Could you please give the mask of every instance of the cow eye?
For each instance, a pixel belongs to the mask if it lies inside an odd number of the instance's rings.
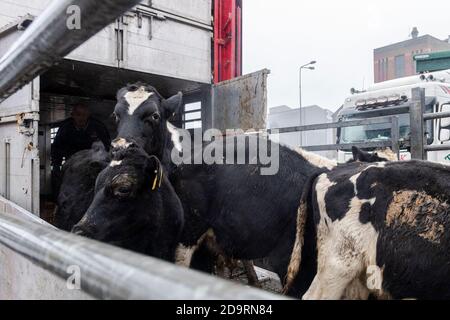
[[[121,199],[128,198],[132,196],[133,195],[134,187],[134,181],[133,183],[134,178],[126,174],[122,174],[115,177],[113,179],[111,183],[111,190],[114,197]]]
[[[146,115],[144,118],[144,122],[148,125],[152,126],[154,122],[158,122],[159,121],[161,117],[159,113],[157,112],[154,113],[150,115]]]
[[[117,188],[116,191],[121,194],[127,194],[131,193],[132,190],[131,186],[121,186]]]
[[[131,185],[123,185],[121,186],[115,186],[117,187],[113,188],[113,192],[114,196],[121,199],[130,197],[133,191],[133,189]]]

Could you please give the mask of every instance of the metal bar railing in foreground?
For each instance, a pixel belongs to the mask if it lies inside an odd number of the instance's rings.
[[[9,248],[62,278],[67,279],[67,267],[76,265],[81,271],[81,289],[96,298],[103,299],[171,299],[204,300],[208,299],[227,300],[262,300],[285,299],[285,297],[236,284],[162,261],[68,233],[34,222],[8,214],[0,213],[0,244]]]
[[[75,49],[113,21],[123,13],[141,1],[137,0],[54,0],[48,8],[44,11],[38,17],[0,60],[0,102],[7,98]],[[81,25],[79,29],[68,29],[67,22],[70,17],[67,10],[71,5],[79,8]]]

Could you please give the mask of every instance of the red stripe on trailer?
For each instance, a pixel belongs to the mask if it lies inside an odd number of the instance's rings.
[[[450,87],[442,86],[441,87],[442,89],[446,94],[450,94]]]
[[[234,78],[242,74],[242,9],[240,0],[215,0],[214,3],[214,83],[216,83]]]

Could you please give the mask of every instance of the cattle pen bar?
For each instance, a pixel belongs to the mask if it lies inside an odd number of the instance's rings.
[[[81,289],[95,298],[102,299],[197,299],[204,300],[208,299],[227,300],[263,300],[284,299],[284,297],[273,294],[257,289],[249,288],[165,262],[108,245],[58,230],[50,226],[25,219],[10,214],[0,213],[0,244],[27,258],[39,266],[55,274],[64,280],[69,278],[68,268],[75,266],[80,269],[80,279]]]
[[[38,17],[10,49],[0,60],[0,103],[72,51],[109,24],[127,10],[138,4],[140,0],[104,0],[100,1],[90,0],[58,0],[52,2],[50,6]],[[72,12],[68,8],[76,8],[80,16],[80,28],[69,29],[68,20]]]
[[[284,128],[272,129],[267,130],[268,134],[278,134],[298,132],[330,129],[334,129],[367,125],[391,123],[391,139],[386,141],[378,141],[361,143],[341,144],[337,144],[313,146],[302,146],[303,149],[310,151],[346,150],[350,149],[354,146],[360,148],[380,148],[391,147],[394,153],[398,154],[400,150],[399,141],[399,121],[397,116],[384,116],[381,117],[341,122],[308,125]]]

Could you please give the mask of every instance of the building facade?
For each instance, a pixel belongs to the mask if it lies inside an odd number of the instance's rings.
[[[302,132],[302,141],[300,141],[300,134],[299,132],[279,134],[279,142],[292,147],[324,145],[332,144],[336,143],[336,136],[333,129],[329,129],[323,130]],[[269,129],[285,128],[299,126],[300,124],[300,108],[293,109],[285,105],[271,108],[268,117],[268,125]],[[302,125],[308,125],[325,123],[329,123],[333,122],[333,112],[315,105],[302,108]],[[336,158],[336,151],[328,151],[326,152],[317,152],[317,153],[332,159]]]
[[[377,83],[385,81],[414,75],[417,73],[416,68],[416,64],[414,60],[414,55],[450,50],[450,38],[445,40],[438,39],[430,35],[419,36],[417,28],[414,28],[411,34],[411,39],[386,46],[374,49],[374,81]]]

